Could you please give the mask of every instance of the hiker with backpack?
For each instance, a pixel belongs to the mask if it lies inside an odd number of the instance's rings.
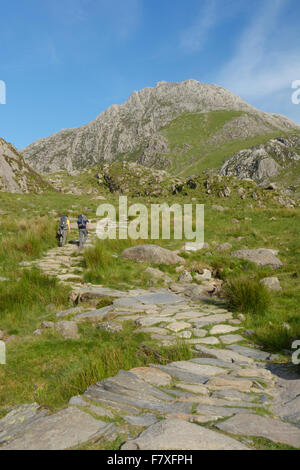
[[[57,238],[59,239],[59,246],[62,247],[65,245],[68,233],[70,234],[71,229],[70,225],[70,221],[68,216],[66,215],[61,215],[60,218],[59,226],[57,234]]]
[[[87,240],[89,231],[89,221],[86,216],[82,214],[83,215],[79,215],[78,218],[77,222],[79,233],[79,246],[80,248],[83,247]]]

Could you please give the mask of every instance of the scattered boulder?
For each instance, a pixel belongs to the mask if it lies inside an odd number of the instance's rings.
[[[60,321],[55,324],[55,329],[66,339],[77,339],[79,338],[78,327],[76,322],[74,321]]]
[[[201,273],[195,273],[194,278],[195,280],[200,281],[205,280],[212,279],[212,275],[211,271],[207,269],[203,269],[203,272]]]
[[[268,277],[266,278],[265,278],[260,281],[261,283],[262,284],[270,290],[275,291],[281,291],[282,289],[279,281],[277,277]]]
[[[184,264],[185,260],[173,252],[157,245],[146,244],[148,245],[138,245],[124,250],[121,256],[128,259],[141,262],[149,262],[155,264],[164,264],[171,265],[180,264]]]
[[[275,250],[261,248],[258,249],[246,249],[238,250],[232,253],[231,252],[231,256],[242,259],[250,261],[260,266],[269,266],[276,269],[284,265],[275,255]]]
[[[178,282],[185,283],[189,283],[193,281],[193,277],[192,276],[189,272],[190,271],[184,270],[180,275],[178,279]]]

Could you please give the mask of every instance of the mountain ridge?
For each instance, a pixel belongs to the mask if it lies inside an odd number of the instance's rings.
[[[187,80],[183,82],[158,82],[156,86],[133,92],[126,102],[120,105],[115,104],[111,106],[90,122],[78,128],[66,129],[45,138],[40,139],[20,151],[27,162],[36,170],[43,173],[51,173],[61,170],[71,171],[90,167],[101,162],[123,159],[130,159],[149,166],[170,167],[170,162],[167,157],[170,151],[168,142],[161,132],[176,119],[185,113],[199,113],[203,115],[213,112],[229,111],[245,113],[252,118],[252,124],[255,129],[250,135],[259,135],[263,133],[288,132],[295,129],[300,130],[300,126],[281,115],[265,113],[257,109],[229,91],[217,85],[203,84],[194,80]]]

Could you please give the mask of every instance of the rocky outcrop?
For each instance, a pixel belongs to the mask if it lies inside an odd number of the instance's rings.
[[[24,159],[12,145],[0,138],[0,191],[14,193],[42,192],[46,189],[50,189],[50,186],[24,161]]]
[[[100,162],[116,160],[124,157],[147,165],[165,168],[168,164],[166,153],[168,149],[168,141],[158,133],[173,120],[184,113],[206,113],[219,110],[239,111],[250,114],[253,118],[251,122],[251,136],[277,130],[288,130],[298,128],[296,124],[286,118],[264,113],[249,105],[239,97],[216,85],[202,84],[195,80],[188,80],[181,83],[174,83],[160,82],[153,88],[146,88],[139,92],[135,91],[123,105],[113,105],[88,124],[76,129],[64,130],[47,138],[40,139],[21,151],[23,156],[37,171],[51,173],[61,170],[68,170],[81,169],[93,166]],[[229,138],[232,132],[230,128],[224,131]],[[249,126],[246,134],[248,136]]]
[[[278,176],[282,170],[295,164],[300,161],[300,135],[295,135],[287,138],[282,138],[272,139],[264,145],[260,145],[249,149],[242,150],[225,162],[219,172],[220,176],[235,176],[241,179],[252,179],[261,182]]]

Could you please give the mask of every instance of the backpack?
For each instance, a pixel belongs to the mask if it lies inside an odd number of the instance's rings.
[[[81,215],[78,217],[77,224],[79,229],[82,229],[86,228],[86,225],[88,221],[87,217],[85,215]]]
[[[59,227],[63,230],[67,229],[68,227],[67,223],[68,217],[64,215],[65,216],[61,216],[60,221]]]

